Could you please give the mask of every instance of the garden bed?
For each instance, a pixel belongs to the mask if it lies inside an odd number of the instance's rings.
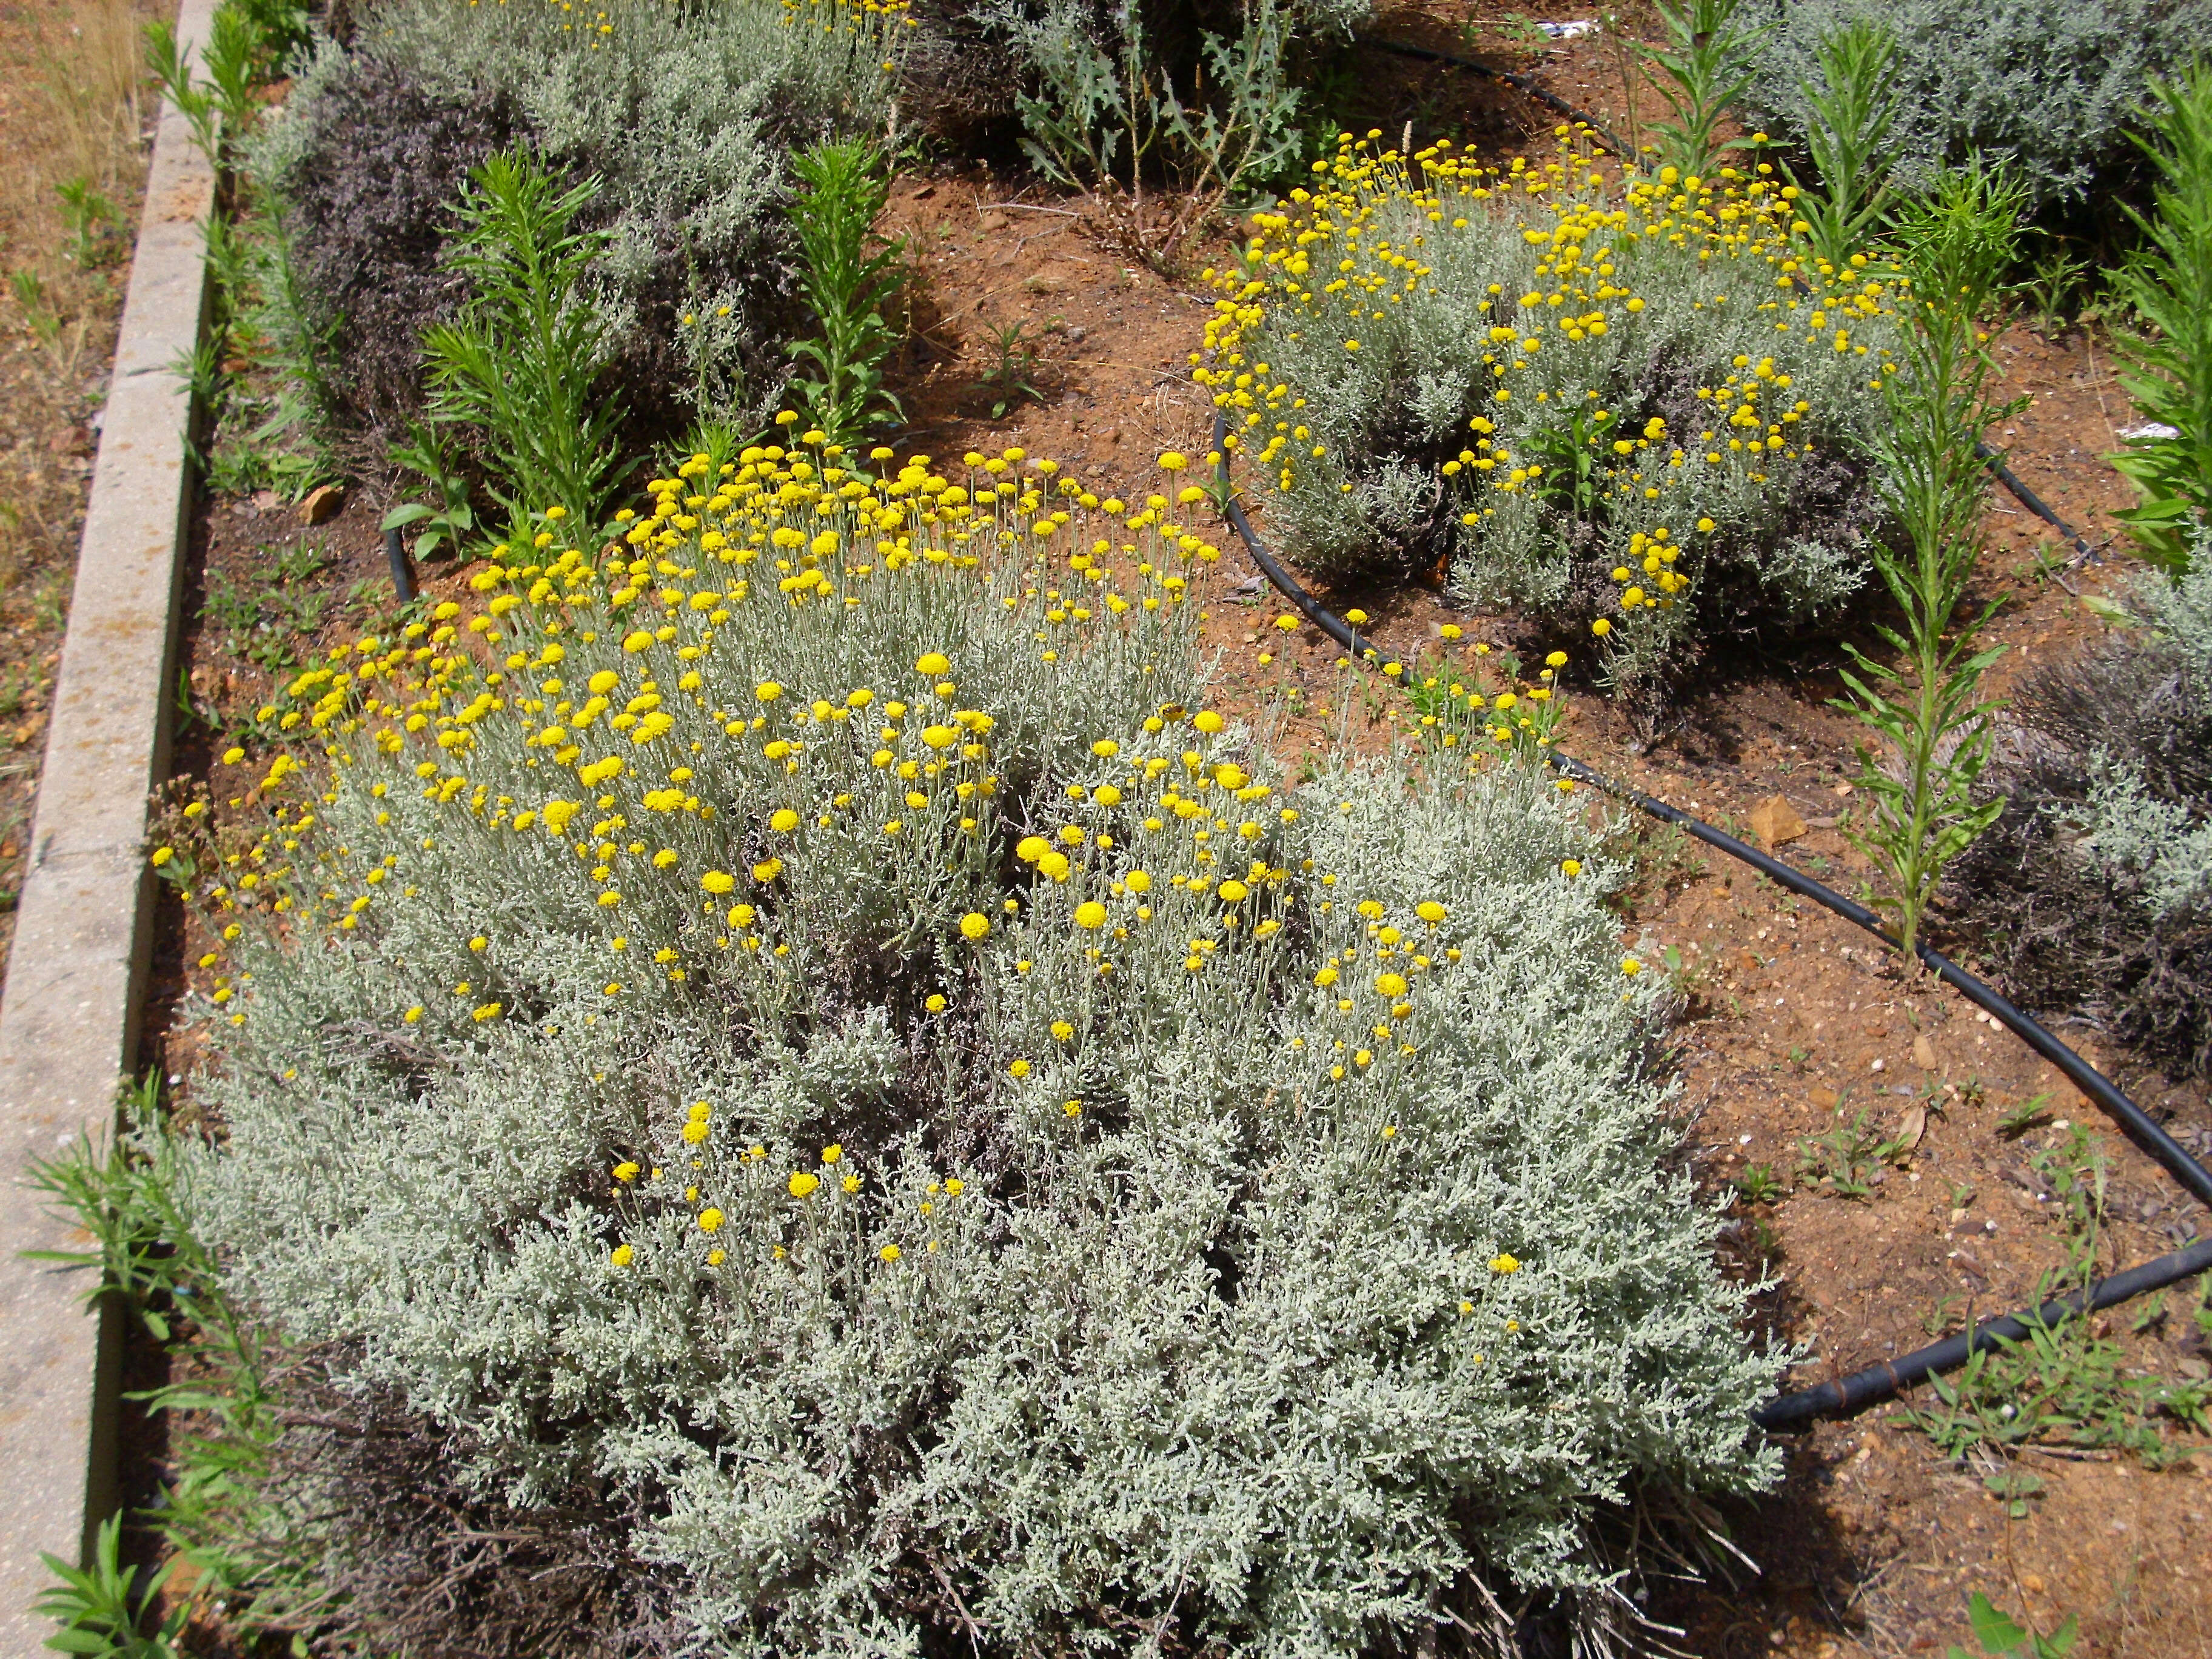
[[[1906,975],[1856,931],[1685,842],[1644,833],[1619,920],[1620,948],[1669,969],[1681,1010],[1668,1062],[1701,1190],[1734,1201],[1722,1248],[1733,1273],[1776,1279],[1753,1303],[1746,1335],[1808,1344],[1797,1384],[1877,1362],[1966,1318],[2024,1306],[2069,1249],[2062,1172],[2080,1161],[2079,1126],[2112,1165],[2098,1260],[2117,1265],[2166,1250],[2201,1224],[2189,1206],[2052,1072],[1957,999]],[[1718,1511],[1763,1572],[1657,1593],[1646,1608],[1709,1655],[1929,1651],[1963,1636],[1965,1594],[1978,1589],[2050,1626],[2078,1613],[2087,1652],[2151,1655],[2192,1650],[2212,1641],[2212,1617],[2189,1540],[2212,1505],[2203,1455],[2154,1471],[2131,1454],[2034,1448],[1986,1469],[1937,1458],[1902,1406],[1792,1442],[1779,1489]],[[916,322],[890,380],[908,415],[899,447],[941,458],[1015,447],[1052,457],[1095,490],[1149,489],[1162,452],[1203,453],[1212,403],[1188,362],[1213,296],[1100,247],[1098,205],[960,165],[902,174],[882,223],[919,247]],[[1778,796],[1803,823],[1781,854],[1846,888],[1869,873],[1836,823],[1851,804],[1853,725],[1829,706],[1844,659],[1833,637],[1764,640],[1695,681],[1656,730],[1576,694],[1563,745],[1584,763],[1739,831]],[[179,734],[179,775],[204,779],[286,680],[339,646],[390,623],[378,502],[356,489],[333,519],[309,526],[277,501],[216,497],[199,520],[185,652],[194,716]],[[1337,670],[1338,648],[1311,629],[1278,629],[1282,606],[1234,550],[1191,576],[1199,648],[1221,662],[1216,708],[1269,730],[1268,749],[1290,768],[1341,741],[1369,757],[1408,755],[1410,716]],[[2015,470],[2100,545],[2129,491],[2103,461],[2126,409],[2094,332],[2043,336],[2017,326],[1997,344],[2008,389],[2035,398],[2003,433]],[[2124,560],[2069,566],[2048,529],[1997,497],[1978,598],[2005,599],[1992,638],[2012,647],[1997,683],[2102,635],[2080,596],[2120,592]],[[1560,642],[1510,616],[1473,613],[1415,584],[1316,588],[1336,610],[1364,609],[1377,647],[1412,663],[1484,644],[1533,657]],[[212,989],[209,923],[168,908],[149,1049],[189,1101],[204,1053],[183,1000]],[[2106,1316],[2118,1366],[2201,1382],[2208,1356],[2186,1293]],[[2212,1114],[2201,1083],[2164,1079],[2076,1026],[2063,1032],[2201,1154],[2212,1154]],[[1608,48],[1586,40],[1549,50],[1541,71],[1610,121]],[[423,604],[477,604],[467,568],[422,564]],[[1487,90],[1461,133],[1495,143],[1498,108]],[[1595,664],[1571,660],[1564,683],[1587,687]]]

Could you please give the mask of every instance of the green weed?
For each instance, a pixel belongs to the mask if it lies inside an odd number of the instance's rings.
[[[2048,1638],[2021,1626],[1991,1603],[1981,1591],[1974,1591],[1970,1599],[1969,1613],[1980,1656],[1954,1644],[1949,1647],[1946,1659],[2065,1659],[2074,1646],[2078,1633],[2076,1616],[2071,1615]]]
[[[1898,110],[1893,76],[1898,48],[1894,35],[1887,27],[1860,19],[1823,36],[1817,52],[1820,82],[1800,87],[1812,114],[1804,139],[1819,182],[1816,189],[1788,174],[1800,191],[1795,207],[1810,228],[1810,239],[1820,258],[1840,270],[1880,226],[1889,192],[1886,178],[1893,158],[1889,138]]]
[[[1785,1184],[1769,1164],[1752,1164],[1733,1180],[1733,1185],[1740,1200],[1747,1205],[1771,1204],[1787,1190]]]
[[[1000,420],[1025,400],[1041,400],[1045,394],[1036,384],[1038,355],[1035,343],[1027,337],[1027,322],[1018,319],[1007,325],[986,324],[998,356],[995,364],[975,384],[975,391],[991,400],[989,419]]]
[[[2006,1113],[1999,1119],[1999,1133],[2008,1139],[2015,1139],[2047,1121],[2050,1097],[2047,1093],[2039,1093]]]
[[[1844,1199],[1866,1200],[1872,1195],[1875,1173],[1905,1150],[1902,1139],[1886,1139],[1869,1124],[1870,1111],[1862,1109],[1847,1125],[1842,1120],[1843,1108],[1838,1107],[1836,1124],[1826,1133],[1800,1140],[1800,1175],[1811,1183]]]
[[[137,1568],[119,1564],[120,1516],[103,1521],[97,1530],[92,1566],[81,1570],[49,1553],[40,1556],[49,1572],[60,1581],[42,1592],[33,1607],[36,1614],[58,1623],[60,1630],[46,1638],[43,1645],[62,1652],[110,1659],[180,1659],[179,1640],[190,1613],[188,1602],[174,1607],[152,1634],[143,1633],[156,1598],[177,1564],[172,1559],[137,1586]]]
[[[1761,47],[1775,26],[1746,27],[1735,21],[1741,0],[1657,0],[1656,5],[1667,39],[1662,46],[1640,47],[1662,96],[1674,112],[1674,120],[1653,124],[1663,161],[1686,176],[1705,177],[1729,154],[1749,145],[1745,138],[1720,139],[1718,134],[1729,110],[1753,79]]]
[[[1941,1453],[1958,1461],[1979,1453],[2008,1454],[2035,1442],[2126,1451],[2156,1468],[2189,1454],[2167,1443],[2155,1423],[2160,1414],[2192,1426],[2202,1419],[2206,1403],[2203,1389],[2130,1372],[2123,1347],[2090,1321],[2072,1316],[2049,1322],[2033,1310],[2022,1318],[2027,1334],[2017,1340],[1997,1336],[1953,1376],[1930,1378],[1934,1403],[1913,1412],[1911,1420]],[[2094,1280],[2104,1212],[2105,1162],[2085,1131],[2076,1128],[2061,1143],[2034,1153],[2030,1164],[2055,1200],[2066,1235],[2068,1262],[2038,1284],[2037,1304]],[[2001,1470],[1989,1477],[1993,1490],[2010,1505],[2023,1506],[2034,1492],[2018,1484],[2027,1478]]]
[[[435,427],[416,423],[407,442],[391,446],[388,453],[392,462],[420,479],[436,497],[433,503],[404,502],[388,511],[379,524],[382,531],[415,529],[414,554],[416,558],[457,555],[477,528],[469,483],[456,456]]]

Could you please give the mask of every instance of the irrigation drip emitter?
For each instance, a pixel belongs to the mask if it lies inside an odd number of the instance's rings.
[[[1357,44],[1394,55],[1458,68],[1511,86],[1585,129],[1618,157],[1628,157],[1634,152],[1599,121],[1523,75],[1452,53],[1372,37],[1360,37]],[[2002,453],[1978,441],[1977,453],[2009,493],[2030,511],[2056,528],[2075,548],[2083,560],[2094,559],[2097,554],[2079,532],[2052,509],[2009,470]],[[1796,279],[1800,289],[1807,287],[1801,279]]]
[[[1954,1337],[1814,1387],[1784,1394],[1754,1409],[1753,1420],[1768,1431],[1802,1427],[1819,1418],[1852,1414],[1926,1377],[1964,1364],[1972,1353],[2022,1340],[2034,1326],[2111,1306],[2212,1268],[2212,1239],[2200,1239],[2185,1248],[2105,1278],[2022,1315],[1979,1321]],[[2212,1174],[2113,1083],[1999,992],[1925,944],[1916,944],[1914,953],[1924,965],[2051,1062],[2194,1198],[2212,1207]],[[1560,773],[1680,829],[1860,927],[1894,949],[1902,947],[1875,912],[1765,853],[1654,798],[1608,778],[1554,749],[1546,758]],[[1345,619],[1319,604],[1267,550],[1235,495],[1231,477],[1225,414],[1217,407],[1212,436],[1225,518],[1257,566],[1282,595],[1358,663],[1373,663],[1380,657]]]

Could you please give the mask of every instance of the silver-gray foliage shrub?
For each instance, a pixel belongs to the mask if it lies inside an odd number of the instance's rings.
[[[1768,0],[1746,9],[1778,22],[1747,98],[1752,112],[1779,137],[1801,139],[1813,114],[1803,86],[1816,80],[1820,40],[1849,22],[1863,20],[1887,27],[1896,38],[1898,184],[1908,189],[1925,185],[1942,167],[1963,164],[1974,155],[2011,163],[2027,191],[2030,210],[2081,204],[2128,169],[2134,157],[2127,131],[2137,123],[2149,76],[2212,47],[2212,8],[2193,0]]]
[[[2002,817],[1967,856],[1954,884],[1954,915],[2018,1000],[2045,1014],[2081,1013],[2152,1058],[2200,1074],[2212,1070],[2212,559],[2202,541],[2185,575],[2147,577],[2131,597],[2124,629],[2025,676],[2014,694],[1994,784],[2008,797]]]
[[[456,228],[451,208],[469,168],[495,149],[526,145],[569,179],[602,181],[585,226],[610,238],[588,280],[588,297],[617,346],[619,373],[632,409],[665,418],[749,408],[773,396],[784,372],[780,338],[793,319],[787,273],[791,249],[778,205],[788,189],[784,149],[810,139],[878,127],[890,105],[900,19],[837,3],[790,12],[774,0],[716,0],[682,6],[615,0],[571,11],[539,0],[380,0],[360,16],[349,46],[320,40],[282,112],[265,125],[250,161],[288,237],[342,417],[398,432],[419,400],[418,337],[429,323],[449,317],[461,294],[441,260]]]
[[[1778,1473],[1747,1421],[1778,1358],[1747,1349],[1650,1055],[1656,988],[1622,969],[1602,836],[1540,769],[1441,763],[1421,778],[1340,761],[1296,782],[1246,726],[1208,709],[1182,603],[1198,537],[1026,465],[851,476],[830,458],[750,450],[717,479],[699,457],[606,564],[550,538],[466,625],[454,610],[303,674],[270,718],[328,749],[265,780],[276,821],[255,847],[167,862],[237,937],[193,1010],[210,1047],[196,1091],[222,1133],[191,1154],[184,1203],[244,1301],[286,1340],[356,1357],[352,1383],[398,1396],[452,1435],[471,1480],[523,1507],[587,1481],[635,1516],[633,1547],[675,1586],[702,1651],[837,1655],[1182,1642],[1245,1655],[1360,1655],[1455,1613],[1507,1650],[1506,1609],[1540,1600],[1601,1641],[1626,1567],[1607,1522],[1643,1494],[1758,1490]]]
[[[2075,827],[2081,832],[2082,852],[2162,923],[2212,902],[2212,799],[2161,790],[2148,772],[2143,757],[2100,746],[2090,752],[2090,787]],[[2169,663],[2172,681],[2185,708],[2179,717],[2185,728],[2212,728],[2212,548],[2201,538],[2190,568],[2175,580],[2160,574],[2143,578],[2136,594],[2136,617],[2148,631],[2149,651]]]
[[[1255,216],[1255,234],[1223,272],[1202,368],[1285,550],[1309,568],[1340,580],[1448,572],[1452,591],[1472,605],[1521,610],[1548,624],[1600,625],[1616,683],[1649,692],[1707,639],[1828,613],[1865,583],[1868,535],[1879,526],[1864,441],[1881,416],[1878,384],[1898,336],[1893,272],[1858,254],[1833,268],[1813,253],[1771,164],[1753,161],[1702,179],[1663,171],[1611,179],[1569,144],[1546,162],[1491,168],[1441,143],[1407,156],[1347,139],[1277,211]]]

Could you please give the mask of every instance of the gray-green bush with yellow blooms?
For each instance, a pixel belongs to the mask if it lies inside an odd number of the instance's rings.
[[[167,859],[229,938],[196,1007],[211,1048],[197,1092],[222,1131],[187,1159],[183,1204],[243,1299],[291,1343],[328,1343],[453,1435],[472,1478],[526,1505],[588,1480],[635,1512],[635,1550],[668,1577],[702,1648],[758,1654],[918,1653],[935,1644],[1119,1645],[1138,1627],[1245,1655],[1358,1654],[1455,1616],[1510,1649],[1508,1615],[1540,1604],[1602,1646],[1620,1606],[1617,1516],[1650,1493],[1756,1490],[1778,1473],[1746,1415],[1776,1380],[1777,1355],[1747,1351],[1647,1051],[1658,990],[1621,957],[1604,896],[1620,874],[1579,805],[1535,768],[1447,753],[1418,781],[1338,763],[1294,785],[1247,727],[1206,707],[1184,607],[1188,563],[1212,556],[1167,498],[1107,500],[1023,454],[876,469],[817,445],[685,464],[604,562],[548,524],[465,624],[456,608],[303,675],[270,718],[328,744],[328,767],[276,765],[270,832],[221,866],[188,848]]]
[[[1491,169],[1441,142],[1407,156],[1346,140],[1277,211],[1255,216],[1253,235],[1214,282],[1221,296],[1194,357],[1290,556],[1331,577],[1449,571],[1454,591],[1475,605],[1516,606],[1551,623],[1594,623],[1617,684],[1653,690],[1660,673],[1713,635],[1802,620],[1831,609],[1863,585],[1880,515],[1862,445],[1880,418],[1879,382],[1897,337],[1892,273],[1856,254],[1838,267],[1818,258],[1791,204],[1797,193],[1753,154],[1701,179],[1671,167],[1610,181],[1565,129],[1552,161]]]

